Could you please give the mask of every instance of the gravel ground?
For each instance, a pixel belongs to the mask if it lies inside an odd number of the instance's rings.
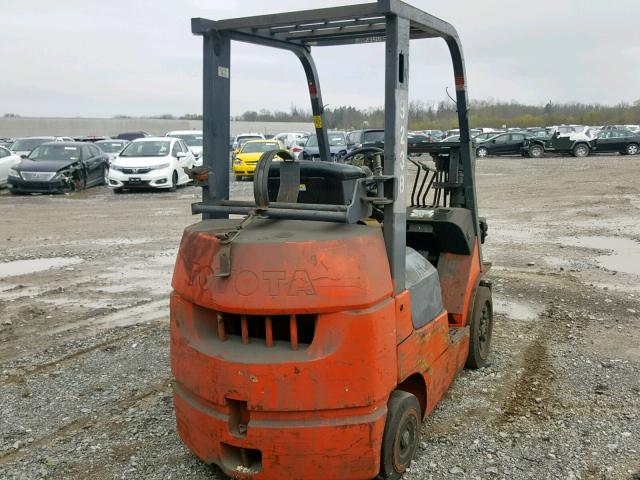
[[[477,161],[480,213],[488,218],[490,229],[484,256],[494,264],[491,274],[496,315],[491,365],[480,371],[464,371],[424,426],[421,446],[405,479],[640,479],[640,227],[640,157],[602,156],[585,158],[503,159],[490,158]],[[73,195],[16,197],[0,192],[0,412],[0,479],[56,478],[223,479],[218,469],[198,462],[175,436],[168,353],[168,296],[173,263],[183,227],[197,220],[190,215],[190,203],[199,197],[198,189],[189,186],[172,193],[111,194],[104,186]],[[250,182],[232,183],[234,196],[246,198],[252,188]]]

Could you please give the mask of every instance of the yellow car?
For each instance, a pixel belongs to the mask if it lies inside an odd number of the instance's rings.
[[[233,160],[233,171],[238,182],[246,176],[253,176],[257,163],[264,152],[283,149],[282,144],[276,140],[251,140],[246,142],[236,154]]]

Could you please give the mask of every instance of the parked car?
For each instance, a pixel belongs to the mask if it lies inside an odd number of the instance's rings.
[[[9,170],[13,168],[20,163],[21,159],[19,155],[13,153],[8,149],[0,145],[0,187],[7,185]]]
[[[503,133],[481,142],[477,142],[476,152],[476,156],[481,158],[490,155],[522,155],[525,138],[531,137],[531,134],[524,132],[512,132],[510,133]]]
[[[298,139],[298,141],[291,147],[290,152],[294,159],[299,159],[301,155],[305,145],[307,141],[310,136],[310,133],[309,135],[305,135]]]
[[[281,133],[274,136],[273,139],[278,141],[288,150],[290,150],[296,145],[304,139],[309,137],[309,133],[305,132],[284,132],[286,133]]]
[[[10,169],[8,181],[10,192],[14,194],[23,193],[61,193],[80,190],[104,183],[108,167],[108,156],[95,145],[79,142],[49,142],[37,146],[26,159],[22,159],[19,164]]]
[[[447,137],[446,137],[441,141],[444,142],[450,143],[455,142],[459,142],[460,140],[460,135],[452,135]]]
[[[203,136],[203,132],[200,130],[183,130],[179,131],[172,131],[167,133],[166,136],[182,139],[194,156],[196,160],[196,165],[202,165]]]
[[[19,138],[11,145],[10,149],[13,153],[25,158],[38,146],[45,143],[50,142],[61,142],[65,140],[65,137],[45,136],[39,137],[29,137]]]
[[[118,139],[132,141],[139,138],[144,138],[151,137],[152,135],[146,132],[142,131],[135,131],[131,132],[127,132],[121,133],[111,138]]]
[[[127,140],[108,139],[106,140],[101,140],[94,142],[102,151],[106,153],[109,158],[109,163],[111,163],[117,156],[130,142]]]
[[[15,142],[15,139],[13,138],[0,138],[0,146],[10,149],[11,145]]]
[[[552,152],[558,154],[571,154],[577,157],[583,157],[589,155],[591,148],[591,144],[595,137],[590,127],[575,125],[561,125],[547,128],[547,136],[537,137],[530,137],[524,140],[523,153],[533,158],[541,156],[546,152]]]
[[[236,180],[240,181],[245,177],[252,177],[255,171],[256,165],[263,153],[269,151],[283,149],[284,147],[276,140],[271,140],[257,139],[255,140],[248,140],[243,143],[239,151],[237,152],[233,161],[233,170]]]
[[[433,137],[425,134],[419,133],[409,133],[407,137],[407,145],[408,149],[414,148],[433,143]],[[409,156],[417,156],[415,157],[422,155],[419,153],[411,153],[410,151]]]
[[[432,142],[436,142],[440,141],[445,138],[444,136],[444,132],[441,130],[425,130],[421,132],[416,132],[422,134],[430,138]]]
[[[357,130],[349,132],[346,137],[347,149],[348,152],[366,146],[373,146],[383,148],[384,144],[384,129],[365,129],[363,130]]]
[[[333,132],[329,131],[327,134],[331,159],[335,161],[339,160],[343,156],[347,153],[347,149],[346,138],[344,132]],[[302,159],[315,161],[320,159],[319,147],[316,134],[309,136],[302,151]]]
[[[483,142],[497,136],[498,135],[503,132],[484,132],[486,133],[481,133],[473,137],[474,142],[478,143]]]
[[[640,134],[625,128],[601,130],[591,144],[591,150],[595,153],[613,153],[618,152],[629,155],[635,155],[640,153]]]
[[[242,133],[236,136],[232,144],[233,150],[239,150],[242,146],[243,143],[250,140],[254,140],[265,139],[263,134],[253,133]]]
[[[190,179],[184,169],[195,167],[195,158],[182,139],[170,137],[147,137],[134,140],[126,146],[110,166],[108,176],[108,185],[113,189],[114,193],[121,193],[124,189],[141,188],[150,188],[175,190],[177,186],[189,183]]]

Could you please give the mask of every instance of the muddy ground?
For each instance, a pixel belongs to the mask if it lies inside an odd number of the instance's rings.
[[[601,156],[584,158],[504,159],[489,158],[478,161],[478,189],[481,214],[487,217],[490,229],[484,256],[493,263],[495,324],[491,364],[483,371],[463,371],[448,394],[424,425],[422,444],[406,478],[613,479],[640,479],[640,157]],[[105,186],[72,195],[14,197],[0,192],[0,478],[105,478],[224,478],[218,470],[198,462],[176,437],[172,406],[168,350],[168,298],[172,268],[183,227],[198,220],[190,215],[190,203],[199,198],[199,190],[190,186],[173,193],[152,192],[114,195]],[[237,197],[250,194],[250,182],[232,184]]]

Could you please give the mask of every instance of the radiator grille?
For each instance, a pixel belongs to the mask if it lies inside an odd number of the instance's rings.
[[[304,349],[312,343],[315,333],[316,315],[305,314],[277,315],[244,315],[220,312],[215,312],[218,337],[221,341],[238,340],[244,345],[260,343],[272,348],[277,342],[288,342],[293,350]]]

